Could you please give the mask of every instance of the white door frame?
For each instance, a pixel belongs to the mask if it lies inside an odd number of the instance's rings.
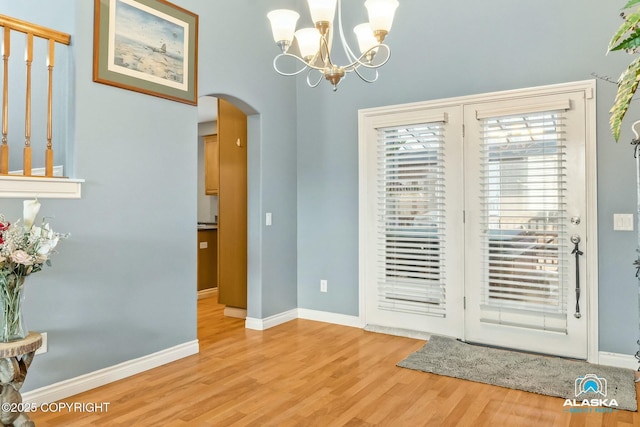
[[[592,261],[586,264],[586,275],[584,295],[587,302],[587,361],[591,363],[599,363],[598,314],[598,268],[597,183],[596,116],[595,79],[576,82],[466,96],[359,110],[359,264],[359,316],[361,324],[366,325],[366,283],[368,283],[370,274],[367,270],[364,249],[367,243],[366,230],[368,214],[364,200],[370,184],[366,175],[366,161],[369,150],[375,150],[375,145],[367,137],[367,124],[372,118],[392,114],[405,113],[409,115],[420,110],[498,100],[504,100],[557,93],[583,91],[585,98],[585,132],[586,136],[585,147],[586,152],[585,159],[586,176],[591,178],[586,181],[587,237],[584,243],[584,252],[590,254]]]

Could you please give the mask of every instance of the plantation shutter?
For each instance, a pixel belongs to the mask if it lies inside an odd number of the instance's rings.
[[[567,175],[564,112],[568,106],[556,109],[534,108],[532,112],[496,116],[494,111],[479,114],[481,133],[481,195],[481,245],[483,264],[481,291],[481,322],[567,333],[568,255],[571,251],[567,246]]]
[[[445,221],[444,150],[444,128],[446,114],[441,119],[432,122],[402,126],[379,128],[377,143],[377,213],[378,219],[377,240],[378,268],[382,269],[378,275],[378,307],[383,310],[445,317],[446,296],[444,266]]]

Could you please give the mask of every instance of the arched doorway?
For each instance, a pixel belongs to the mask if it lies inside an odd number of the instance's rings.
[[[248,276],[249,262],[247,250],[250,238],[248,231],[248,157],[247,153],[249,145],[248,116],[257,117],[255,110],[242,101],[225,95],[201,96],[198,106],[199,114],[198,135],[199,170],[198,177],[198,218],[199,228],[215,228],[215,232],[208,232],[216,235],[216,251],[211,250],[210,243],[198,243],[198,255],[215,251],[216,277],[213,281],[217,285],[215,291],[199,289],[199,295],[217,294],[219,301],[225,305],[224,314],[231,317],[246,318],[248,305]],[[207,172],[216,174],[216,185],[212,191],[205,184]],[[207,166],[207,162],[216,162],[215,167]],[[213,261],[210,255],[207,261],[210,265]]]

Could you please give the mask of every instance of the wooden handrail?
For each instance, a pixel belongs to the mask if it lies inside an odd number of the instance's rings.
[[[23,175],[28,177],[32,174],[31,160],[32,156],[31,147],[31,64],[33,60],[33,38],[38,37],[48,41],[47,58],[48,81],[47,118],[45,165],[45,176],[49,177],[53,176],[52,122],[52,96],[54,57],[54,46],[56,42],[66,45],[70,44],[70,35],[59,31],[0,14],[0,27],[4,28],[4,36],[2,46],[2,59],[4,68],[3,81],[2,112],[2,141],[0,147],[0,175],[10,173],[8,164],[9,150],[7,139],[8,135],[8,64],[10,53],[10,42],[11,30],[26,34],[26,50],[25,54],[26,70],[25,139],[23,155]]]
[[[54,40],[56,42],[67,45],[70,45],[70,35],[62,32],[14,18],[0,14],[0,27],[11,28],[9,29],[28,34],[30,33],[37,37]]]

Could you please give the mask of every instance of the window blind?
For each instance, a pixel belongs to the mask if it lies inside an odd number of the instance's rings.
[[[563,110],[481,118],[481,190],[482,228],[481,245],[483,253],[482,292],[482,321],[566,332],[568,249],[566,245],[567,223],[566,198],[566,154],[564,136]]]
[[[445,218],[444,149],[443,121],[378,129],[377,152],[377,213],[378,219],[377,238],[378,246],[377,250],[379,271],[377,288],[380,309],[445,317],[446,297],[444,267]]]

